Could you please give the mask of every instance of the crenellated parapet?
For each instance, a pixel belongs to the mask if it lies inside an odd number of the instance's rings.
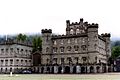
[[[111,34],[109,33],[105,33],[103,34],[102,32],[101,36],[104,37],[111,37]]]
[[[87,37],[87,34],[83,34],[79,35],[69,34],[71,35],[52,35],[52,39],[59,39],[72,38],[83,37]]]
[[[50,29],[42,29],[41,32],[44,33],[52,33],[52,30]]]
[[[91,23],[93,24],[88,24],[88,28],[98,28],[98,24],[96,23]]]
[[[83,19],[84,18],[80,18],[80,22],[74,22],[70,23],[70,20],[66,20],[66,23],[67,27],[75,25],[79,25],[79,24],[83,23]],[[88,22],[84,22],[86,24],[88,24]]]

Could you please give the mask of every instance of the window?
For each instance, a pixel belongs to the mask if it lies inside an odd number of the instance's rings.
[[[85,38],[83,38],[82,42],[84,45],[85,41]]]
[[[54,53],[58,52],[57,51],[57,47],[54,47],[53,50]]]
[[[71,57],[67,57],[68,63],[71,64],[72,62],[72,58]]]
[[[31,60],[28,61],[31,62]]]
[[[63,44],[63,40],[61,40],[61,44]]]
[[[75,45],[74,47],[75,51],[78,51],[79,50],[79,46]]]
[[[79,34],[80,33],[79,29],[76,29],[76,34]]]
[[[79,58],[77,57],[75,57],[76,63],[77,65],[78,63]]]
[[[49,59],[47,57],[46,61],[48,65],[49,62]]]
[[[69,51],[71,51],[71,46],[68,46],[67,49]]]
[[[47,52],[49,52],[49,48],[47,46],[46,51]]]
[[[97,55],[95,58],[95,63],[97,63]]]
[[[6,53],[8,53],[8,47],[6,50]]]
[[[21,53],[23,53],[23,49],[21,49]]]
[[[57,63],[57,58],[54,58],[53,60],[55,63],[56,65]]]
[[[74,34],[72,33],[74,32],[72,28],[70,31],[70,34]]]
[[[81,47],[84,52],[86,49],[86,45],[82,45]]]
[[[70,43],[70,39],[68,39],[68,43]]]
[[[29,50],[30,53],[33,51]]]
[[[17,52],[19,53],[19,48],[17,48]]]
[[[55,46],[57,44],[55,40],[54,43]]]
[[[4,53],[4,49],[1,49],[1,53]]]
[[[28,51],[29,50],[25,50],[26,54]]]
[[[64,58],[61,58],[61,64],[64,64]]]
[[[14,64],[13,63],[13,59],[10,59],[10,65]]]
[[[86,60],[88,59],[86,57],[82,57],[84,63]]]
[[[10,48],[10,52],[12,53],[13,52],[13,48]]]
[[[5,60],[1,60],[1,65],[3,65],[4,61]]]
[[[60,47],[60,52],[63,53],[64,51],[64,47]]]
[[[77,40],[77,39],[74,39],[75,43],[79,42]]]
[[[19,63],[19,59],[17,59],[16,62],[16,64],[20,64]],[[17,65],[17,66],[18,66],[19,65]]]
[[[21,65],[23,65],[23,60],[21,60]]]
[[[9,64],[8,63],[8,60],[5,60],[5,65]]]

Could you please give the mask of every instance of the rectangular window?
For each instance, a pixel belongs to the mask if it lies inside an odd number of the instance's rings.
[[[13,48],[10,48],[10,52],[12,53],[13,52]]]
[[[64,64],[64,58],[61,58],[61,64]]]
[[[10,65],[14,64],[13,63],[13,59],[10,59]]]
[[[55,53],[57,52],[57,48],[55,46],[53,49],[54,54]]]
[[[4,53],[4,49],[1,49],[1,53]]]
[[[60,52],[63,53],[64,51],[64,47],[60,47]]]

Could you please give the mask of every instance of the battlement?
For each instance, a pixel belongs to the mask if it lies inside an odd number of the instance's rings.
[[[33,45],[33,44],[27,41],[21,42],[23,41],[11,40],[4,40],[0,42],[0,45],[11,45],[16,44],[26,46],[32,47]]]
[[[82,23],[83,23],[84,19],[83,21],[83,18],[80,18],[80,22],[74,22],[70,23],[70,20],[66,20],[66,22],[67,26],[78,25]],[[88,22],[84,22],[84,24],[88,24]]]
[[[67,38],[71,38],[82,37],[87,37],[87,34],[75,35],[74,34],[66,35],[62,34],[64,35],[52,35],[52,39],[60,39],[65,38],[63,39]]]
[[[98,24],[96,23],[91,23],[93,24],[88,24],[88,28],[98,28]]]
[[[52,30],[50,29],[42,29],[41,32],[44,33],[52,33]]]
[[[102,32],[101,36],[104,37],[111,37],[110,33],[105,33],[103,34]]]

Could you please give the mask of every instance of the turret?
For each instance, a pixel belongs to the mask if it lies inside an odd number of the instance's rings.
[[[52,39],[51,41],[52,36],[51,33],[52,35],[52,30],[50,29],[42,29],[41,33],[42,31],[42,54],[48,54],[52,54]],[[50,63],[51,57],[50,55],[48,56],[46,56],[46,57],[42,59],[42,63],[45,64]],[[47,60],[48,60],[48,61],[47,62]]]
[[[104,33],[106,34],[101,34],[101,36],[105,39],[106,43],[105,42],[106,46],[106,52],[108,59],[111,55],[111,46],[110,37],[111,37],[110,33]]]
[[[90,58],[89,62],[92,63],[96,62],[96,58],[98,54],[97,49],[98,45],[97,47],[98,43],[98,24],[97,24],[91,23],[93,24],[89,24],[87,28],[88,40],[88,51],[90,52],[89,55],[89,60]]]

